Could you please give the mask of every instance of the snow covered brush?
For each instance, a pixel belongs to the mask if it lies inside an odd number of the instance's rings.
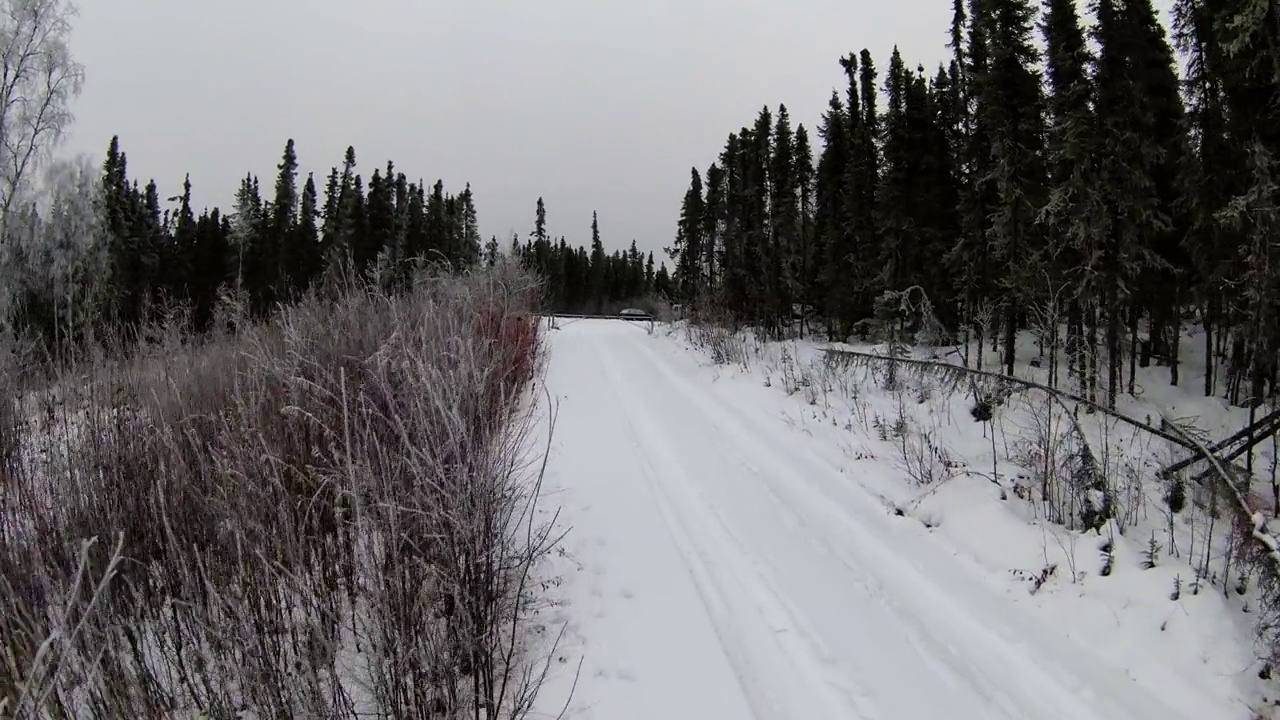
[[[555,542],[535,519],[541,466],[529,462],[535,448],[533,380],[539,369],[535,282],[516,269],[501,266],[471,275],[424,277],[399,295],[362,285],[282,309],[269,322],[222,325],[235,328],[198,342],[161,333],[122,362],[95,352],[60,368],[47,386],[22,388],[14,451],[0,466],[0,632],[0,717],[521,717],[529,710],[552,650],[524,624],[539,607],[534,574]]]
[[[524,386],[532,378],[538,354],[537,317],[526,312],[514,312],[509,308],[491,304],[482,311],[478,327],[480,336],[492,344],[496,357],[490,392],[505,393]]]

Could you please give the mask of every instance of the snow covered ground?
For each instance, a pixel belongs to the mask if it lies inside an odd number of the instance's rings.
[[[573,688],[566,717],[584,719],[924,719],[1253,718],[1264,700],[1240,600],[1211,587],[1170,597],[1175,584],[1192,584],[1185,560],[1142,569],[1145,536],[1111,536],[1110,574],[1099,573],[1099,538],[1039,520],[1007,492],[1008,482],[957,470],[927,489],[909,483],[896,441],[871,428],[901,400],[825,378],[823,393],[797,392],[786,377],[813,357],[813,345],[793,344],[779,364],[777,346],[750,367],[715,366],[679,334],[610,320],[562,320],[548,335],[550,357],[546,382],[557,416],[545,484],[563,510],[567,552],[553,572],[558,602],[549,620],[568,626],[555,673],[541,697],[541,713],[555,717]],[[990,443],[979,423],[937,419],[938,443],[953,443],[957,465],[990,463]],[[943,415],[937,399],[913,409],[915,421]]]

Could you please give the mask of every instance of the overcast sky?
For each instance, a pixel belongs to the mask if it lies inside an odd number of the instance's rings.
[[[794,119],[814,129],[832,88],[844,85],[838,57],[866,46],[883,70],[895,42],[910,65],[943,61],[951,0],[276,0],[82,0],[71,46],[87,75],[68,149],[102,155],[112,134],[119,134],[134,177],[156,179],[163,194],[175,193],[190,171],[198,205],[228,205],[240,178],[253,171],[269,189],[285,140],[295,138],[303,170],[316,172],[318,185],[353,144],[365,178],[389,159],[411,178],[441,179],[456,193],[468,180],[475,191],[482,233],[499,235],[505,248],[513,231],[528,235],[539,195],[547,202],[549,231],[576,244],[588,243],[591,212],[598,209],[606,248],[623,248],[634,238],[642,249],[658,251],[671,240],[691,164],[703,168],[715,158],[728,132],[749,123],[762,105],[786,104]]]

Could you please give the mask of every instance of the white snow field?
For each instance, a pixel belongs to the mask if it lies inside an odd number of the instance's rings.
[[[676,334],[612,320],[564,320],[548,334],[547,390],[557,414],[545,481],[568,532],[555,586],[559,599],[549,624],[566,627],[558,662],[540,700],[540,716],[557,717],[573,689],[564,717],[601,720],[801,720],[973,720],[1210,719],[1253,718],[1256,688],[1247,624],[1235,621],[1219,590],[1172,602],[1162,574],[1155,588],[1137,568],[1098,578],[1094,551],[1081,549],[1078,572],[1035,595],[1012,572],[1017,561],[1036,571],[1076,543],[1004,509],[988,481],[960,477],[937,490],[937,522],[892,513],[880,488],[906,485],[874,435],[821,420],[805,400],[764,384],[760,373],[714,366]],[[1137,563],[1117,550],[1117,563]]]

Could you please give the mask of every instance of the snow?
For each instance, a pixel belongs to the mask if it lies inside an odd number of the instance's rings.
[[[909,403],[853,376],[819,375],[814,343],[756,344],[746,367],[715,365],[677,331],[606,320],[562,320],[548,335],[550,359],[546,383],[555,417],[546,481],[568,531],[565,555],[555,569],[555,622],[567,626],[556,669],[540,699],[542,714],[582,719],[671,718],[1049,719],[1136,718],[1252,718],[1263,697],[1242,602],[1208,583],[1195,595],[1187,562],[1161,555],[1155,569],[1141,569],[1148,528],[1165,524],[1137,485],[1127,524],[1112,521],[1102,536],[1040,521],[1030,503],[1009,496],[1013,469],[997,462],[991,479],[993,424],[973,423],[962,398]],[[956,460],[946,479],[924,489],[908,482],[896,440],[878,438],[873,419],[907,411]],[[1100,574],[1102,542],[1112,545],[1111,575]],[[1176,576],[1184,588],[1178,600],[1170,599]],[[1200,543],[1192,526],[1176,532]]]

